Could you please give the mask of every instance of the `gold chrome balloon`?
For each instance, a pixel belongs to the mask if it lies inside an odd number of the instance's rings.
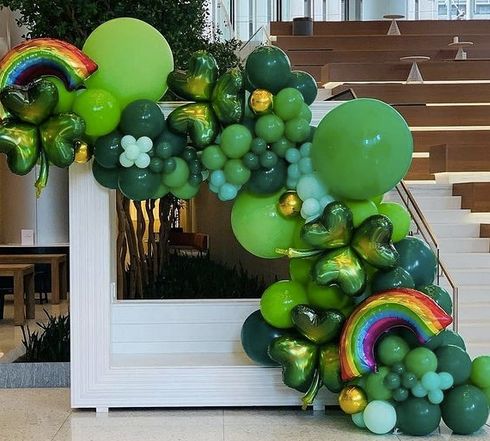
[[[281,215],[287,218],[296,217],[300,214],[302,202],[301,200],[295,191],[287,191],[281,195],[277,204],[277,209]]]
[[[350,415],[361,412],[364,410],[368,403],[366,394],[360,387],[356,386],[348,386],[343,388],[338,397],[339,404],[343,412]]]
[[[77,140],[74,144],[74,150],[75,156],[74,160],[76,163],[83,164],[87,162],[91,159],[92,155],[92,153],[90,147],[86,142],[81,140]]]
[[[266,114],[272,112],[273,104],[273,97],[272,93],[264,89],[255,89],[249,99],[249,105],[251,109],[255,114],[260,115]]]

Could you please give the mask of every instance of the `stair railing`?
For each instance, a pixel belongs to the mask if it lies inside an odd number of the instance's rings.
[[[453,328],[457,333],[459,325],[459,297],[458,288],[440,257],[440,249],[436,238],[427,220],[408,187],[403,180],[396,186],[396,190],[403,204],[410,214],[412,220],[416,227],[411,230],[411,234],[420,234],[429,245],[436,255],[437,261],[437,283],[439,284],[441,277],[445,277],[451,287],[453,302]]]
[[[239,50],[238,53],[239,58],[244,62],[250,53],[259,46],[264,45],[271,45],[272,43],[269,35],[266,26],[262,26],[256,30],[254,34],[250,37],[248,41],[243,44]]]

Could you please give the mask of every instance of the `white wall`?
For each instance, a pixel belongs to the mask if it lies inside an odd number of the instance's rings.
[[[406,17],[408,13],[407,0],[363,0],[362,5],[362,19],[367,21],[368,20],[378,20],[383,19],[383,15],[394,15],[392,14],[402,15]]]

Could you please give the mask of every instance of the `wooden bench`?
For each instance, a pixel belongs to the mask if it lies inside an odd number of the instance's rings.
[[[461,183],[453,184],[453,195],[457,195],[462,197],[462,202],[461,207],[465,209],[471,209],[472,212],[490,212],[490,199],[488,196],[490,193],[490,182],[470,182],[466,183]],[[490,229],[487,225],[488,232],[490,233]]]
[[[14,311],[14,321],[15,325],[23,325],[25,322],[25,318],[31,319],[35,318],[34,280],[34,265],[30,264],[0,264],[0,277],[13,277]],[[2,296],[2,312],[3,314],[3,308],[4,296]],[[24,304],[26,310],[24,315]]]

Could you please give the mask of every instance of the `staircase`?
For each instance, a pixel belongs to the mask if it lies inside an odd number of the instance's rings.
[[[464,337],[471,357],[490,353],[490,344],[488,340],[490,329],[490,238],[480,238],[480,225],[477,215],[471,214],[470,210],[461,209],[461,196],[452,196],[452,184],[447,184],[416,182],[412,181],[408,186],[420,209],[430,225],[438,244],[440,252],[440,259],[445,266],[458,289],[459,305],[459,333]],[[441,278],[439,284],[451,293],[451,289],[446,278]],[[400,200],[393,191],[390,195],[391,200]]]

